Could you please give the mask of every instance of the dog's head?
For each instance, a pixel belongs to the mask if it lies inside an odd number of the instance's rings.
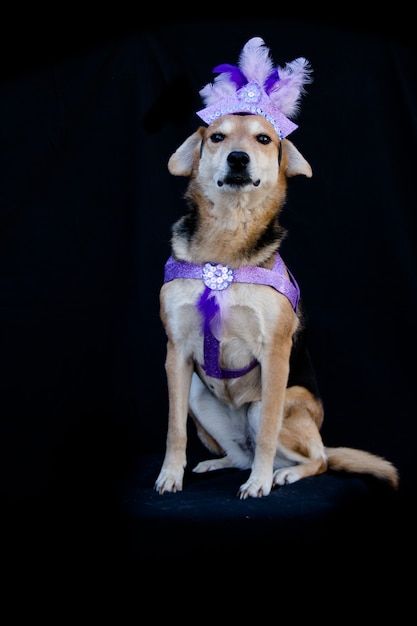
[[[285,138],[280,140],[273,126],[261,115],[251,114],[245,115],[231,114],[220,117],[206,128],[201,127],[188,138],[169,159],[168,168],[172,175],[191,177],[185,195],[189,210],[173,227],[172,245],[176,256],[198,263],[214,257],[220,263],[237,267],[241,264],[259,265],[272,256],[285,234],[277,219],[286,199],[287,178],[300,174],[310,177],[312,173],[310,165],[290,141]]]
[[[312,168],[288,138],[280,140],[273,126],[261,115],[241,115],[233,114],[220,117],[206,128],[201,127],[184,142],[169,159],[168,168],[171,174],[179,176],[188,176],[195,181],[213,203],[226,194],[247,193],[254,197],[265,197],[281,182],[285,187],[285,178],[297,175],[312,176]]]

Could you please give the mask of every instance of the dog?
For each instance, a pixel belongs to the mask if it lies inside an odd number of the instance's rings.
[[[193,472],[203,473],[232,467],[250,471],[248,478],[239,488],[240,499],[266,497],[274,488],[325,472],[329,469],[373,476],[396,489],[399,479],[397,468],[384,458],[359,449],[325,447],[320,434],[324,416],[323,403],[317,389],[305,339],[305,321],[301,301],[297,301],[297,282],[281,259],[279,251],[285,232],[279,222],[279,215],[286,201],[288,178],[300,175],[312,177],[312,167],[289,139],[280,139],[274,127],[264,116],[255,114],[225,114],[206,127],[201,126],[169,157],[168,168],[172,175],[190,177],[185,196],[189,209],[172,227],[172,255],[167,263],[165,281],[160,290],[161,319],[167,336],[166,370],[169,404],[168,426],[165,457],[154,487],[159,494],[182,491],[186,456],[188,415],[194,420],[198,435],[212,457],[197,464]],[[208,282],[217,280],[223,289],[211,290],[201,278],[202,274]],[[262,276],[258,282],[251,282],[258,272]]]

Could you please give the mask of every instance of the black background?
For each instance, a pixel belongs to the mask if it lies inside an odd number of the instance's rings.
[[[171,177],[166,167],[170,154],[200,123],[194,112],[202,107],[198,92],[212,78],[211,69],[219,63],[236,63],[242,47],[251,36],[262,36],[277,66],[304,55],[311,63],[314,79],[302,101],[297,130],[289,137],[312,165],[313,179],[292,178],[282,222],[289,230],[282,254],[300,285],[309,320],[309,342],[325,406],[324,440],[327,444],[360,447],[389,458],[400,470],[404,534],[413,526],[412,503],[415,492],[416,390],[416,243],[417,107],[416,48],[409,14],[398,11],[367,18],[356,10],[337,18],[328,15],[263,12],[204,17],[176,13],[146,17],[126,13],[86,15],[67,9],[10,18],[3,23],[0,96],[1,115],[0,268],[1,385],[0,484],[6,529],[4,539],[10,567],[34,573],[40,560],[58,553],[85,552],[85,526],[95,535],[94,554],[115,555],[120,526],[118,485],[135,472],[138,457],[163,454],[166,429],[165,337],[159,319],[159,291],[169,250],[170,226],[182,213],[186,180]]]

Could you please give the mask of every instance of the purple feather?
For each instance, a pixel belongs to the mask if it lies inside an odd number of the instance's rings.
[[[219,311],[219,307],[215,297],[212,291],[209,287],[206,287],[201,296],[198,302],[197,306],[200,313],[202,314],[204,322],[203,323],[203,332],[210,328],[209,327],[211,321],[218,312]]]
[[[235,83],[238,89],[245,85],[248,81],[242,72],[239,67],[229,64],[221,64],[212,69],[212,73],[221,73],[225,72],[230,73],[230,77],[231,81]]]
[[[276,67],[266,80],[264,84],[264,88],[267,94],[269,94],[276,84],[280,79],[279,73],[277,68]]]

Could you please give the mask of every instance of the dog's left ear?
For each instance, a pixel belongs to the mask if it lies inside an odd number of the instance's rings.
[[[283,161],[285,168],[285,173],[287,177],[290,177],[298,175],[304,175],[308,177],[312,177],[312,169],[310,165],[290,140],[284,138],[281,143],[283,151],[286,157]]]
[[[202,126],[190,136],[181,144],[170,158],[168,162],[168,169],[171,174],[177,176],[190,176],[192,172],[194,164],[198,161],[202,139],[206,128]]]

